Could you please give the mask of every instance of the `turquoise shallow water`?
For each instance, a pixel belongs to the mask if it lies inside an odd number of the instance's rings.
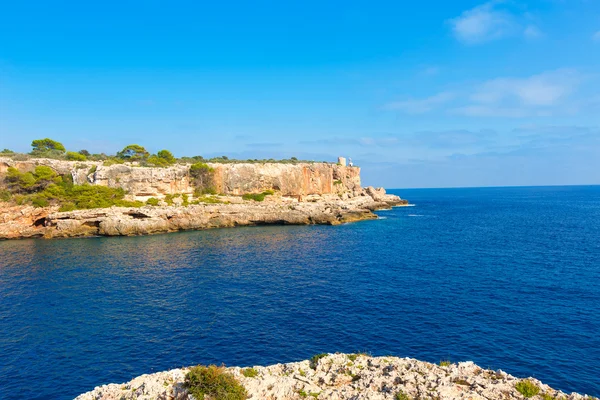
[[[550,187],[546,188],[511,188],[404,190],[396,192],[417,205],[378,213],[383,219],[339,226],[280,226],[227,229],[130,238],[99,238],[46,241],[32,240],[0,242],[0,399],[69,399],[102,383],[126,381],[139,374],[199,363],[223,363],[242,366],[300,360],[320,352],[370,351],[375,355],[409,356],[434,362],[472,360],[482,366],[537,378],[557,388],[600,396],[600,187]]]

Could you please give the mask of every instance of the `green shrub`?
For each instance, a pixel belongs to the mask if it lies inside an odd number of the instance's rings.
[[[65,202],[67,203],[64,203],[60,206],[59,211],[62,212],[72,211],[76,209],[76,205],[74,203],[70,202]]]
[[[253,194],[244,194],[242,197],[242,199],[247,200],[251,200],[260,202],[264,201],[265,197],[265,195],[261,193],[255,193]]]
[[[170,194],[166,194],[163,200],[170,206],[174,205],[173,199],[174,197],[174,195]]]
[[[9,190],[0,189],[0,201],[7,202],[11,199],[12,196]]]
[[[401,390],[399,392],[398,391],[394,397],[395,400],[410,400],[410,397],[405,393]]]
[[[244,194],[241,199],[248,200],[252,200],[260,202],[264,201],[265,197],[269,195],[273,195],[275,191],[271,190],[268,190],[261,193],[254,193]]]
[[[153,197],[146,200],[146,204],[152,206],[158,206],[159,204],[159,200],[157,198],[153,198]]]
[[[327,353],[318,353],[320,354],[313,355],[310,360],[310,366],[312,369],[316,369],[320,360],[328,355]]]
[[[340,180],[336,180],[332,183],[335,185],[342,185],[343,182]]]
[[[252,368],[247,368],[243,370],[242,369],[242,373],[245,377],[249,378],[252,378],[258,376],[258,372],[256,369]]]
[[[0,155],[6,155],[15,154],[15,152],[6,148],[1,151],[0,150]]]
[[[14,193],[33,193],[45,189],[49,184],[62,182],[62,178],[53,170],[46,166],[37,166],[33,172],[22,172],[13,167],[8,167],[5,181],[9,189]]]
[[[95,173],[97,171],[97,167],[98,166],[94,165],[88,170],[88,175]]]
[[[524,397],[529,398],[534,396],[538,394],[540,390],[540,389],[536,384],[531,381],[527,379],[519,382],[515,385],[516,390],[524,396]]]
[[[49,203],[48,199],[42,194],[37,194],[39,195],[35,195],[31,198],[31,202],[34,207],[46,207],[50,204]]]
[[[124,162],[124,160],[113,157],[110,157],[103,162],[103,166],[109,166],[117,164],[123,164]]]
[[[87,159],[87,157],[83,154],[76,152],[67,151],[66,156],[67,160],[76,161],[86,161]]]
[[[195,200],[191,203],[196,205],[201,203],[214,204],[220,204],[224,203],[223,201],[216,197],[208,196],[200,196]]]
[[[184,387],[186,387],[189,393],[199,400],[209,399],[230,400],[243,400],[247,398],[247,393],[244,387],[230,374],[226,372],[224,367],[218,367],[214,365],[204,366],[199,365],[190,369],[185,378]]]
[[[451,361],[447,360],[442,360],[439,362],[439,366],[444,367],[450,366],[452,364]]]
[[[189,204],[189,196],[186,194],[182,194],[182,205],[184,206],[188,206]]]

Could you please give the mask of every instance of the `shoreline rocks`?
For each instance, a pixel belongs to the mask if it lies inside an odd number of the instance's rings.
[[[575,393],[567,394],[554,389],[534,378],[520,379],[499,370],[495,371],[483,369],[472,362],[463,362],[441,366],[409,358],[387,357],[373,357],[362,354],[329,354],[315,361],[310,360],[267,366],[254,366],[251,374],[244,375],[244,368],[232,367],[225,369],[245,387],[250,399],[280,400],[309,398],[338,400],[351,399],[358,400],[445,399],[525,399],[518,389],[520,382],[528,381],[540,391],[532,399],[551,399],[578,400],[595,398]],[[126,383],[100,386],[89,392],[79,395],[75,400],[158,399],[186,400],[191,398],[183,384],[188,368],[182,368],[140,376]]]
[[[31,206],[17,206],[6,203],[0,203],[0,239],[85,237],[92,236],[128,236],[164,233],[188,230],[260,225],[302,225],[319,224],[332,225],[378,218],[372,211],[405,205],[407,201],[393,195],[386,194],[384,189],[365,188],[358,191],[353,197],[331,194],[288,197],[279,195],[267,196],[263,202],[244,200],[237,196],[218,196],[214,199],[220,203],[206,203],[184,206],[146,206],[138,208],[116,207],[98,209],[58,212],[58,207],[35,208]]]

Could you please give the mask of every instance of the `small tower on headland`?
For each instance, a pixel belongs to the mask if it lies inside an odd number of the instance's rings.
[[[342,157],[338,157],[338,163],[340,166],[344,166],[344,168],[347,164],[346,163],[346,158]]]

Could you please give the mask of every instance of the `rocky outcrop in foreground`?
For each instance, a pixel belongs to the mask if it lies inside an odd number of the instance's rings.
[[[212,228],[276,224],[290,224],[297,225],[320,224],[336,225],[343,223],[378,218],[372,211],[408,203],[396,196],[386,194],[385,190],[368,187],[353,194],[336,195],[332,194],[303,196],[302,198],[286,197],[279,194],[268,196],[261,202],[245,200],[237,196],[216,196],[208,198],[218,203],[206,203],[184,206],[146,206],[138,208],[115,207],[99,209],[58,212],[58,207],[35,208],[31,206],[15,206],[0,202],[0,239],[81,237],[88,236],[130,236]]]
[[[525,380],[514,377],[502,371],[484,370],[470,361],[441,366],[408,358],[386,357],[376,357],[354,354],[330,354],[315,362],[305,361],[261,367],[253,367],[250,374],[247,369],[232,367],[226,369],[242,383],[251,399],[274,400],[311,398],[336,400],[347,399],[359,400],[364,399],[376,400],[391,399],[397,400],[416,399],[521,399],[526,398],[517,388],[526,381],[540,390],[532,399],[593,399],[576,393],[568,394],[555,390],[533,378]],[[160,399],[170,399],[177,400],[192,399],[183,384],[188,368],[140,376],[127,383],[98,386],[92,391],[78,396],[75,400]]]

